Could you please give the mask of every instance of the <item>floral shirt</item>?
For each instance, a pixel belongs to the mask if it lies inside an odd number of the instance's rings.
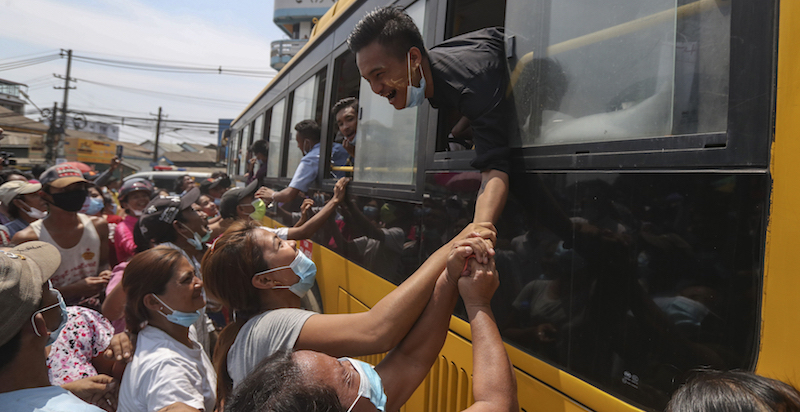
[[[112,338],[114,330],[110,322],[99,313],[87,308],[76,306],[67,307],[68,317],[67,323],[51,348],[47,360],[49,378],[51,385],[60,385],[84,378],[94,376],[98,374],[92,363],[93,359],[106,349]]]

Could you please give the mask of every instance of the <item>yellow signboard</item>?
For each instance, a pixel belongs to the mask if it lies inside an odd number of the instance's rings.
[[[115,155],[117,146],[115,143],[82,139],[78,138],[77,141],[77,161],[88,163],[108,164]]]

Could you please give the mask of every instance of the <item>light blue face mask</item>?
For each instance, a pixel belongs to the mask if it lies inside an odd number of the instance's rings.
[[[38,314],[59,306],[61,313],[61,318],[60,323],[56,330],[50,333],[45,346],[52,345],[57,339],[66,324],[68,319],[67,308],[64,300],[60,292],[52,287],[52,283],[48,281],[50,290],[56,293],[58,302],[54,304],[36,311],[31,317],[33,328],[37,336],[42,336],[38,331],[35,324],[34,317]]]
[[[375,370],[373,366],[367,363],[354,359],[345,357],[338,360],[348,360],[359,374],[359,386],[358,395],[347,411],[351,412],[358,400],[362,397],[369,399],[371,403],[375,406],[378,411],[385,412],[387,397],[384,391],[381,378]]]
[[[162,313],[159,309],[159,313],[163,315],[166,319],[173,323],[184,327],[188,327],[194,323],[202,314],[202,310],[200,309],[194,312],[187,313],[187,312],[176,311],[170,307],[154,294],[151,294],[162,304],[173,312],[169,314]]]
[[[272,289],[288,289],[299,297],[303,297],[314,285],[317,268],[312,260],[303,253],[298,250],[295,258],[290,265],[279,267],[256,273],[254,276],[265,274],[288,268],[292,270],[300,279],[299,282],[290,286],[276,286]]]
[[[409,108],[421,105],[425,98],[426,81],[422,69],[421,64],[419,67],[421,75],[420,83],[420,87],[414,87],[412,83],[412,74],[410,58],[410,51],[407,56],[408,66],[408,82],[406,98],[406,104],[404,108]]]
[[[205,233],[202,237],[197,233],[193,231],[193,238],[189,238],[184,236],[189,244],[197,250],[202,251],[206,243],[210,238],[212,231],[210,230]],[[182,226],[188,230],[192,230],[184,224],[178,221],[178,223]]]

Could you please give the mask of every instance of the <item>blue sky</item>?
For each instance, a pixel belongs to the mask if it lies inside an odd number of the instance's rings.
[[[287,38],[272,21],[273,2],[247,0],[223,2],[208,0],[0,0],[0,13],[3,23],[0,33],[0,64],[15,60],[22,55],[57,53],[59,49],[72,49],[74,54],[96,57],[190,65],[217,66],[269,70],[270,41]],[[209,121],[235,117],[270,79],[200,74],[171,74],[106,67],[73,61],[72,77],[118,86],[229,101],[213,102],[141,94],[79,81],[76,90],[70,91],[69,109],[142,117],[157,112],[160,105],[170,119]],[[61,103],[63,92],[52,88],[64,82],[53,78],[52,73],[65,74],[66,59],[59,60],[13,70],[0,71],[0,78],[29,84],[31,98],[40,108],[51,107],[55,101]],[[215,135],[189,130],[176,130],[161,136],[168,142],[196,141],[207,143],[216,141]],[[154,138],[154,131],[125,127],[120,132],[121,141],[140,141]],[[27,110],[35,109],[29,104]]]

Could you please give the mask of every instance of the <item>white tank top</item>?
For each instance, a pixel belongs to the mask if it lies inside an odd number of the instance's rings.
[[[68,249],[63,248],[56,243],[43,224],[43,220],[38,220],[30,224],[30,226],[40,241],[50,243],[58,249],[61,255],[61,264],[51,278],[54,287],[59,288],[91,276],[97,276],[98,272],[100,249],[100,241],[99,236],[91,220],[88,216],[79,213],[78,216],[84,228],[83,233],[77,245]]]

